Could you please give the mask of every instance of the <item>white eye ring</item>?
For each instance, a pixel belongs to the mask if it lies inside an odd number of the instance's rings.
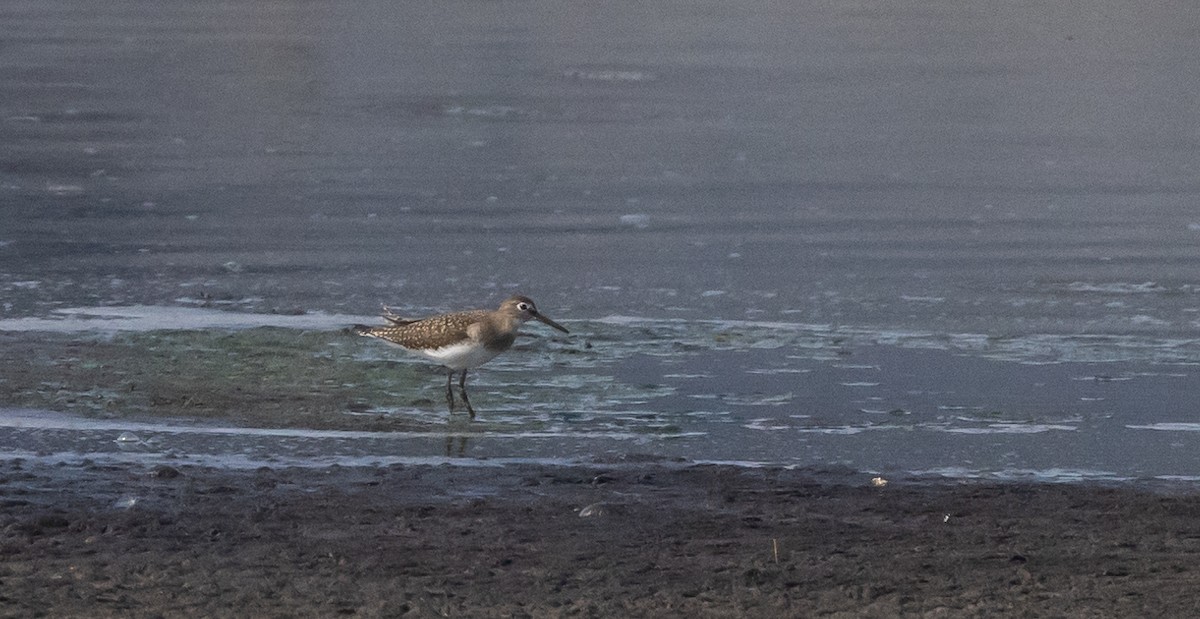
[[[523,302],[518,304],[518,309],[522,311],[526,311],[532,308],[529,304]]]

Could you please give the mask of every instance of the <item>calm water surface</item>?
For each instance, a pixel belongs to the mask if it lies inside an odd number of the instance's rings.
[[[1196,251],[1200,238],[1198,17],[1186,2],[970,3],[934,0],[895,7],[871,2],[766,3],[465,1],[459,2],[16,2],[0,7],[0,326],[13,332],[95,307],[215,307],[248,315],[281,310],[351,319],[390,304],[409,314],[491,304],[519,289],[594,345],[590,370],[554,365],[554,346],[480,372],[480,389],[504,392],[507,371],[553,386],[536,404],[507,401],[491,413],[506,429],[479,432],[463,454],[483,457],[588,458],[619,453],[893,471],[1114,477],[1198,477],[1196,393],[1200,296]],[[444,436],[404,438],[402,452],[421,457],[441,453]],[[558,410],[560,438],[532,437]],[[13,453],[24,450],[27,428],[9,439]]]

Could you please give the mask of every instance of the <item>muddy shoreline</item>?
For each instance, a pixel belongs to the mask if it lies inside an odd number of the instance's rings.
[[[1194,590],[1200,582],[1200,495],[1186,490],[1166,493],[1122,486],[941,481],[873,486],[867,477],[848,473],[642,463],[601,466],[423,466],[229,469],[9,460],[0,465],[0,615],[7,617],[360,616],[1185,616],[1198,610]]]

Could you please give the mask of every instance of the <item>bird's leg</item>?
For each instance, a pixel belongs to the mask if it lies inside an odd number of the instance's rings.
[[[446,390],[448,404],[450,413],[453,413],[454,407],[454,399],[452,387],[452,380],[455,372],[451,369],[448,374],[447,383],[447,392]]]
[[[465,368],[462,372],[459,383],[462,400],[468,411],[471,419],[475,419],[475,412],[469,401],[465,385],[467,371]]]

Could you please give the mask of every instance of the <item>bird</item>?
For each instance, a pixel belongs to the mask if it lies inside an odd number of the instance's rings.
[[[409,351],[418,353],[438,362],[449,370],[446,391],[450,412],[456,408],[452,384],[455,374],[460,372],[459,385],[462,400],[471,418],[475,420],[476,414],[467,396],[466,385],[467,371],[478,367],[507,350],[514,342],[521,326],[530,320],[536,320],[564,333],[570,333],[565,327],[539,312],[533,300],[523,295],[515,295],[503,301],[496,310],[471,310],[435,315],[418,319],[403,318],[386,307],[383,317],[389,324],[382,326],[354,325],[350,330],[359,335],[378,339]]]

